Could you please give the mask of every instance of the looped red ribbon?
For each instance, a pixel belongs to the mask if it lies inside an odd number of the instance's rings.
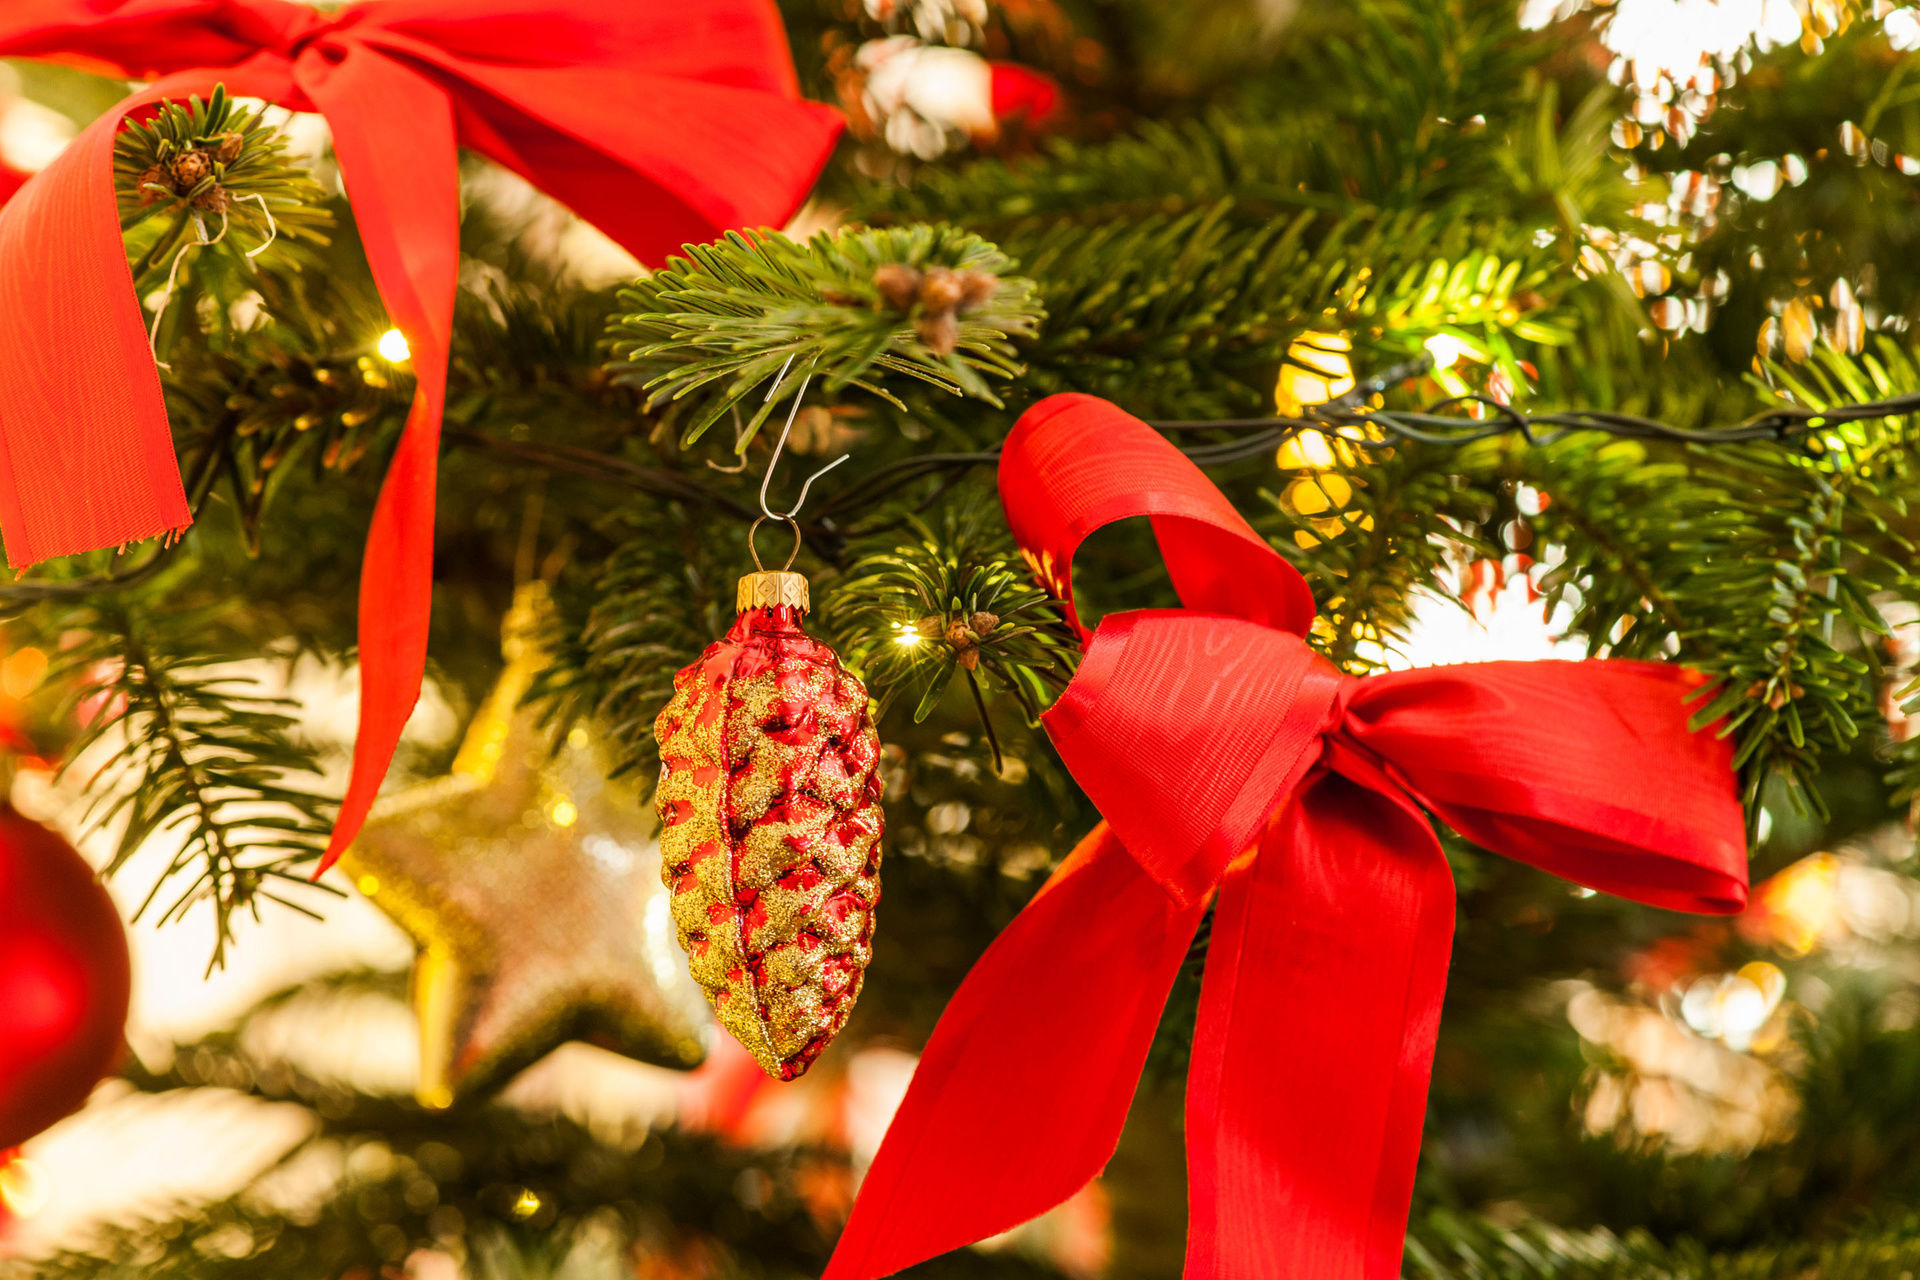
[[[1044,718],[1051,740],[1104,817],[970,973],[941,1019],[863,1187],[826,1277],[868,1280],[1011,1227],[1067,1198],[1098,1173],[1114,1149],[1169,988],[1211,898],[1216,903],[1188,1085],[1189,1277],[1388,1280],[1398,1274],[1456,908],[1453,884],[1427,812],[1487,848],[1599,890],[1671,909],[1730,914],[1744,905],[1747,881],[1742,820],[1727,743],[1688,729],[1685,697],[1698,681],[1678,668],[1623,661],[1484,663],[1348,678],[1302,642],[1314,611],[1305,585],[1191,462],[1144,424],[1097,398],[1064,394],[1035,405],[1008,436],[999,481],[1013,534],[1072,617],[1071,556],[1089,532],[1123,517],[1148,515],[1185,609],[1126,613],[1103,620],[1070,687]]]
[[[157,378],[122,244],[111,174],[113,138],[129,112],[225,83],[231,93],[325,114],[375,283],[409,345],[418,389],[371,522],[360,593],[361,708],[353,771],[326,862],[357,834],[417,697],[424,669],[431,590],[435,477],[458,268],[457,144],[475,148],[564,202],[646,262],[735,226],[784,221],[807,194],[842,124],[831,108],[803,101],[773,0],[374,0],[329,12],[282,0],[9,0],[0,14],[0,56],[47,57],[154,83],[102,116],[0,210],[0,481],[0,531],[13,566],[167,533],[191,523]]]

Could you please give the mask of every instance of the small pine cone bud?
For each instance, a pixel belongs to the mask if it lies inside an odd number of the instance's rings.
[[[970,647],[958,653],[957,658],[958,665],[964,670],[971,671],[978,669],[980,660],[980,653],[977,647]]]
[[[225,213],[233,206],[229,191],[217,184],[212,185],[191,200],[192,206],[214,213]]]
[[[954,312],[961,304],[966,292],[961,273],[945,267],[935,267],[927,270],[919,287],[918,298],[926,312],[936,315]]]
[[[936,615],[930,615],[919,620],[915,625],[916,631],[922,636],[929,639],[938,638],[944,634],[945,626],[944,620]]]
[[[166,173],[156,165],[145,170],[139,175],[136,183],[140,204],[145,207],[162,198],[162,192],[156,188],[170,187],[170,183]]]
[[[240,157],[244,147],[244,138],[239,132],[229,131],[213,137],[209,151],[213,160],[220,164],[231,164]]]
[[[983,637],[999,626],[1000,620],[997,615],[987,611],[976,611],[969,618],[967,624],[969,629],[977,635]]]
[[[825,287],[822,291],[822,299],[831,305],[840,306],[852,306],[857,304],[859,299],[843,291]]]
[[[952,354],[957,347],[959,338],[959,322],[952,310],[939,313],[923,315],[916,323],[916,330],[923,343],[935,354],[943,356]]]
[[[172,161],[170,167],[170,176],[177,190],[184,194],[212,175],[212,160],[205,151],[191,150],[183,153]]]
[[[947,626],[945,633],[946,642],[957,650],[963,651],[973,648],[977,643],[977,637],[972,633],[964,622],[956,621]]]
[[[921,287],[923,273],[906,263],[888,263],[876,268],[873,277],[874,284],[887,306],[902,313],[910,311]]]
[[[1000,283],[998,277],[990,273],[969,270],[960,272],[961,295],[960,306],[964,311],[979,307],[992,298]]]
[[[719,1019],[772,1077],[788,1081],[802,1075],[843,1027],[863,984],[880,892],[882,810],[881,752],[863,685],[842,667],[832,648],[806,636],[792,606],[749,608],[722,639],[675,677],[675,693],[654,726],[664,768],[655,801],[662,821],[662,871],[679,940]]]

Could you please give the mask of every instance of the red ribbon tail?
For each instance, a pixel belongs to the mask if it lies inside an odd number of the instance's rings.
[[[377,287],[409,345],[417,386],[414,402],[376,505],[363,565],[359,612],[361,701],[351,777],[331,839],[314,878],[328,870],[357,835],[373,804],[419,694],[425,670],[432,583],[434,514],[437,463],[458,268],[458,179],[453,106],[438,85],[395,61],[354,46],[341,61],[302,79],[302,86],[332,123],[335,147]]]
[[[824,1280],[872,1280],[1016,1225],[1067,1199],[1100,1172],[1115,1148],[1170,987],[1202,915],[1205,899],[1183,909],[1150,880],[1103,823],[1088,836],[970,972],[937,1026],[867,1177]]]
[[[1186,1280],[1327,1276],[1391,1280],[1398,1274],[1451,942],[1455,899],[1449,870],[1427,821],[1405,801],[1323,772],[1269,827],[1257,856],[1237,861],[1222,884],[1213,923],[1188,1090],[1187,1121],[1191,1205]]]
[[[0,347],[10,368],[0,379],[0,530],[9,564],[16,568],[61,556],[172,533],[192,524],[144,318],[125,253],[112,172],[113,146],[123,118],[172,89],[202,88],[196,77],[174,76],[130,97],[85,128],[48,166],[14,194],[0,213]]]
[[[384,482],[368,535],[359,590],[360,711],[350,781],[327,849],[313,876],[317,879],[332,867],[359,833],[374,802],[417,699],[424,676],[430,619],[436,468],[445,379],[444,360],[440,366],[423,366],[409,419]]]

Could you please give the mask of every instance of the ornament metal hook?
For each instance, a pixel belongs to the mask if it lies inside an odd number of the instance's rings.
[[[174,256],[149,329],[149,346],[158,368],[171,371],[171,364],[159,358],[157,346],[160,326],[175,293],[182,264],[189,251],[198,248],[210,248],[224,241],[230,229],[230,217],[224,207],[221,212],[222,226],[217,234],[209,236],[205,222],[197,210],[190,213],[195,229],[195,238],[182,245]],[[234,202],[257,201],[267,223],[267,236],[261,244],[244,253],[248,265],[276,241],[278,233],[277,224],[263,194],[254,193],[234,198]]]
[[[764,519],[785,520],[794,527],[798,539],[799,527],[794,519],[804,504],[813,482],[848,459],[852,455],[844,454],[820,468],[807,477],[793,506],[785,512],[776,512],[768,505],[768,493],[771,481],[789,437],[812,376],[809,368],[794,396],[793,403],[771,455],[760,487],[759,500]],[[798,352],[790,354],[762,402],[770,403],[781,387]]]

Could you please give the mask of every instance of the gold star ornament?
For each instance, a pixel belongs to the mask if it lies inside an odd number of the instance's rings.
[[[450,775],[385,799],[340,863],[360,891],[415,940],[419,950],[412,978],[412,1003],[420,1024],[419,1100],[439,1108],[493,1089],[567,1040],[585,1039],[645,1063],[677,1068],[697,1067],[705,1058],[713,1019],[678,947],[651,814],[604,773],[608,754],[588,728],[576,727],[556,747],[521,699],[548,657],[537,638],[550,603],[543,583],[521,587],[502,629],[507,668],[467,731]]]

